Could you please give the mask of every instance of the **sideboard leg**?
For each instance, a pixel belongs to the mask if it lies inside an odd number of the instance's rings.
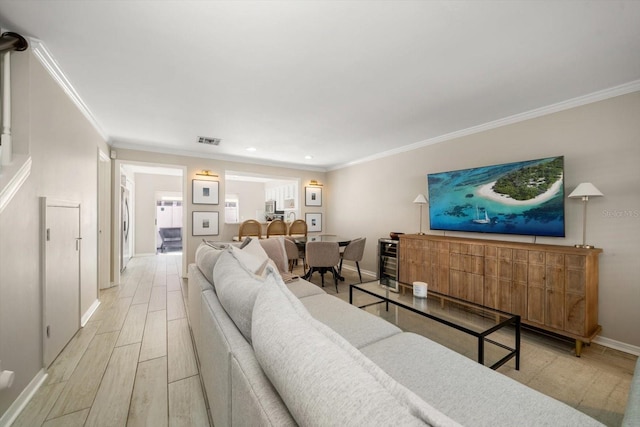
[[[581,355],[583,344],[584,343],[580,340],[576,340],[575,345],[575,353],[576,357],[580,357]]]

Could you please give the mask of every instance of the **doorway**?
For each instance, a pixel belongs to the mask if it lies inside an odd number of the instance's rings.
[[[128,238],[131,243],[130,257],[153,255],[157,253],[158,232],[156,224],[156,196],[158,192],[166,191],[179,194],[180,198],[186,193],[186,167],[182,166],[122,160],[116,160],[113,167],[116,172],[112,178],[113,187],[119,191],[114,195],[112,208],[114,223],[124,225],[123,221],[127,216],[125,208],[128,204]],[[119,285],[121,272],[126,261],[121,258],[125,250],[122,246],[125,241],[124,230],[120,227],[112,233],[114,241],[113,256],[114,261],[112,271],[114,283]],[[181,275],[186,272],[186,258],[184,250],[181,255]],[[124,186],[129,190],[129,194],[119,193],[123,182],[128,183]],[[184,210],[184,206],[180,205],[177,209]],[[185,236],[183,223],[181,233]],[[127,195],[128,203],[124,202]]]

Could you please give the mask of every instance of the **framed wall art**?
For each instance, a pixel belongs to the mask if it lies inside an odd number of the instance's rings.
[[[322,232],[322,213],[305,213],[305,220],[307,224],[307,232]]]
[[[194,211],[192,218],[192,236],[212,236],[219,235],[219,212],[214,212]]]
[[[192,182],[192,204],[202,204],[219,205],[219,181],[203,180],[194,179]]]
[[[305,206],[322,206],[322,188],[318,187],[305,187]]]

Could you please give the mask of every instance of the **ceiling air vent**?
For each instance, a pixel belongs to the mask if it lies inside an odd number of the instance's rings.
[[[220,138],[202,137],[198,137],[198,143],[204,144],[217,146],[220,144],[221,140]]]

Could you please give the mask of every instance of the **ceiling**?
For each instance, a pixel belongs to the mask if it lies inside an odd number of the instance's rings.
[[[216,1],[63,1],[0,0],[0,23],[2,27],[39,40],[79,98],[99,131],[112,146],[322,170],[327,170],[442,140],[496,123],[568,105],[567,100],[590,100],[589,96],[640,90],[640,1]],[[222,138],[220,146],[197,144],[198,136]]]

